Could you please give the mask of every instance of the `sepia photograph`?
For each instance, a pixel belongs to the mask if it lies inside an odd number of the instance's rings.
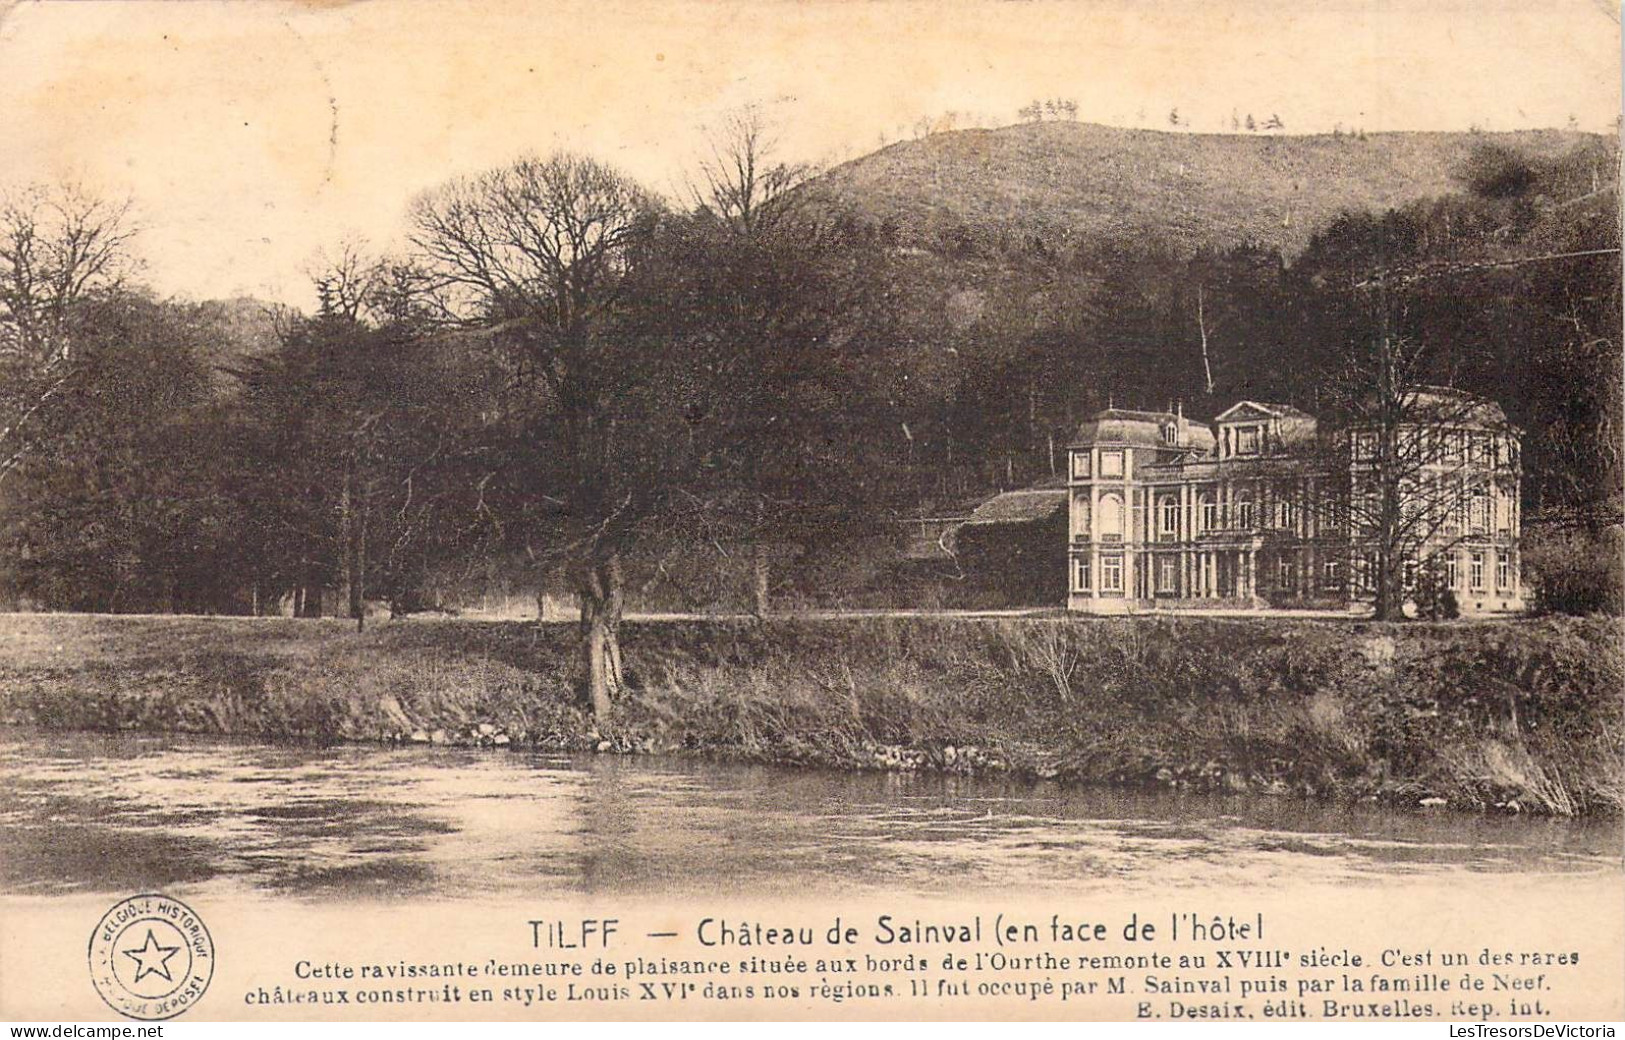
[[[1581,1023],[1625,1020],[1625,327],[1622,306],[1620,9],[1601,0],[1231,0],[1205,5],[1119,0],[471,0],[14,2],[0,3],[0,1011],[11,1023],[871,1019]]]

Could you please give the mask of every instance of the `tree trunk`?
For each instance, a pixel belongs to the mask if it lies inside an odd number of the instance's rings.
[[[1203,287],[1199,285],[1198,290],[1198,319],[1201,347],[1201,353],[1204,370],[1206,393],[1210,397],[1214,394],[1215,390],[1211,369],[1208,348],[1208,339],[1205,321],[1205,296]]]
[[[594,557],[586,566],[580,585],[582,641],[581,646],[586,683],[586,694],[596,719],[601,725],[609,720],[615,699],[624,687],[622,660],[618,639],[618,630],[623,608],[622,574],[618,554],[612,551]]]
[[[358,632],[364,631],[365,621],[365,600],[367,573],[367,511],[363,507],[358,518],[353,524],[351,579],[349,594],[350,613],[356,624]]]
[[[1402,615],[1397,602],[1398,598],[1395,594],[1394,563],[1386,552],[1378,557],[1374,603],[1373,619],[1379,621],[1395,620]]]
[[[349,616],[356,621],[358,632],[364,628],[364,593],[362,567],[364,551],[364,534],[357,516],[353,462],[347,465],[339,503],[340,549],[347,594]]]
[[[753,612],[759,618],[767,616],[771,609],[770,574],[770,559],[767,546],[758,538],[753,547]]]

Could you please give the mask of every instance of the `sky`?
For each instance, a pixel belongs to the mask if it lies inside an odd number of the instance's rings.
[[[1233,112],[1278,113],[1292,132],[1564,127],[1612,131],[1620,110],[1620,9],[1598,0],[1231,0],[1227,3],[828,0],[653,0],[597,3],[392,0],[353,2],[0,2],[0,191],[31,182],[71,182],[136,203],[145,279],[161,292],[199,299],[243,295],[308,304],[308,271],[321,251],[355,238],[385,249],[399,242],[410,198],[450,177],[560,148],[589,152],[673,196],[703,151],[706,128],[742,105],[758,105],[778,129],[782,156],[800,161],[836,163],[912,135],[922,119],[953,126],[1008,124],[1033,97],[1073,98],[1081,121],[1164,129],[1175,106],[1190,132],[1226,132]]]

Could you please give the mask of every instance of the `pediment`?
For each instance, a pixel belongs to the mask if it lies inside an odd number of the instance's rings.
[[[1229,423],[1266,420],[1280,417],[1276,412],[1256,403],[1248,401],[1244,401],[1236,404],[1215,419],[1215,423]]]

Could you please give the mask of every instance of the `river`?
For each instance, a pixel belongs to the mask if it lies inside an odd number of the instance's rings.
[[[666,758],[556,755],[429,748],[281,746],[206,738],[0,730],[0,893],[43,896],[168,889],[324,901],[676,894],[729,891],[759,895],[910,893],[930,898],[978,890],[1075,890],[1094,883],[1120,889],[1303,883],[1388,885],[1405,878],[1619,872],[1622,834],[1619,820],[1572,821],[1325,805],[1284,798],[1119,791],[925,775],[839,773]]]

